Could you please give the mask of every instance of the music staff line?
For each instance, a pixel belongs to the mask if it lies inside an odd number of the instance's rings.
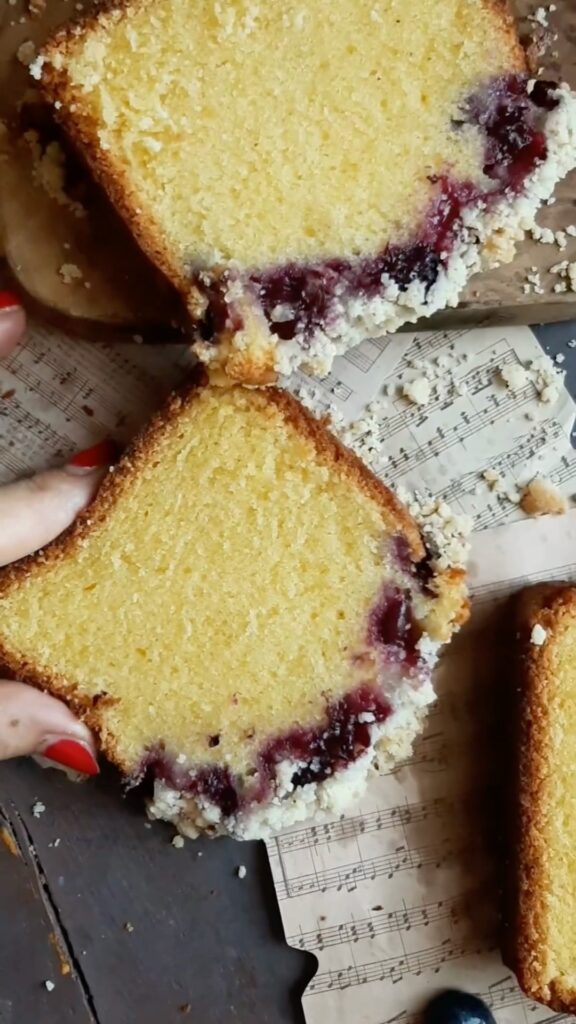
[[[536,573],[530,573],[505,580],[495,585],[484,585],[473,588],[473,599],[479,604],[485,604],[495,600],[500,596],[521,588],[530,583],[535,583],[551,581],[563,581],[576,578],[576,562],[568,562],[554,568],[544,569]]]
[[[556,420],[551,420],[543,431],[536,436],[533,431],[524,434],[516,445],[491,460],[488,468],[493,470],[502,476],[514,472],[519,465],[524,468],[527,461],[556,440],[560,440],[565,436],[561,426]],[[451,502],[467,494],[472,494],[479,483],[479,471],[475,470],[463,475],[439,492],[439,496],[446,502]]]
[[[349,892],[356,890],[359,884],[365,881],[373,881],[378,877],[392,878],[401,871],[418,869],[430,865],[440,866],[447,861],[452,854],[447,852],[444,846],[436,845],[429,845],[412,849],[401,846],[391,853],[324,870],[309,872],[289,878],[283,873],[283,877],[276,880],[277,897],[280,901],[295,898],[315,892],[325,892],[332,889],[339,891],[345,890]]]
[[[463,410],[459,415],[459,422],[446,429],[438,426],[433,437],[410,450],[402,448],[396,456],[391,456],[385,468],[387,481],[395,481],[414,469],[421,469],[423,465],[459,446],[465,441],[481,433],[487,425],[489,414],[484,411],[471,414]],[[531,398],[527,397],[522,401],[514,404],[512,409],[519,411],[522,406],[530,402]],[[501,412],[507,411],[499,407]]]
[[[458,910],[461,910],[465,902],[464,895],[453,898],[412,907],[405,907],[390,911],[375,912],[369,917],[343,922],[332,926],[310,930],[287,936],[287,943],[294,948],[311,952],[339,945],[354,944],[360,941],[373,939],[383,934],[408,932],[417,927],[426,927],[433,923],[450,919],[456,919]]]
[[[270,852],[279,856],[304,849],[313,849],[320,846],[349,839],[354,839],[370,833],[417,823],[425,820],[431,815],[438,817],[446,810],[449,802],[441,797],[428,801],[401,805],[347,818],[343,818],[338,821],[296,829],[275,837]]]
[[[470,328],[463,328],[457,331],[440,331],[414,338],[408,349],[401,358],[396,368],[397,372],[411,368],[411,363],[416,359],[421,358],[421,354],[425,349],[427,360],[433,355],[440,352],[444,349],[448,349],[463,337],[470,333]],[[496,343],[492,342],[490,347],[494,349],[495,345],[507,341],[503,338]]]
[[[364,964],[352,964],[343,969],[320,972],[313,978],[303,997],[308,998],[336,989],[343,991],[349,988],[375,982],[390,981],[394,984],[401,982],[406,975],[420,976],[425,971],[438,972],[445,963],[470,955],[488,952],[490,947],[470,948],[453,944],[452,939],[446,939],[442,943],[419,951],[406,953],[401,956],[395,956]]]
[[[544,1007],[538,1004],[528,1001],[520,989],[514,978],[510,976],[502,981],[492,984],[487,990],[474,993],[488,1005],[490,1009],[495,1010],[525,1004],[528,1011],[534,1013],[542,1011]],[[418,1024],[420,1018],[404,1010],[381,1022],[381,1024]],[[559,1024],[564,1021],[573,1020],[571,1015],[558,1013],[543,1018],[538,1024]]]

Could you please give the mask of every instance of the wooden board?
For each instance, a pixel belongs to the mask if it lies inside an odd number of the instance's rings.
[[[50,300],[62,313],[71,305],[75,317],[91,317],[105,323],[107,306],[116,313],[109,318],[129,322],[135,319],[125,312],[134,300],[134,293],[148,297],[148,305],[166,307],[166,295],[157,297],[145,264],[138,264],[132,288],[120,288],[115,253],[124,272],[130,261],[129,249],[114,227],[110,227],[110,246],[102,229],[100,212],[95,216],[93,228],[70,217],[66,222],[61,208],[45,210],[36,188],[28,181],[29,196],[21,195],[21,205],[35,209],[36,226],[28,216],[25,223],[31,232],[27,260],[21,244],[15,262],[21,267],[30,266],[27,277],[29,288],[42,302]],[[476,277],[468,286],[458,309],[439,314],[425,325],[455,327],[465,322],[483,320],[489,323],[535,323],[569,319],[576,315],[576,297],[575,293],[555,294],[552,287],[557,280],[549,274],[549,268],[561,259],[576,260],[576,239],[570,238],[567,250],[561,254],[557,248],[526,240],[513,264]],[[0,118],[8,116],[30,83],[27,72],[15,57],[19,46],[30,39],[40,44],[51,28],[69,17],[72,0],[48,0],[44,13],[38,20],[27,17],[29,0],[0,0]],[[576,88],[576,4],[571,0],[557,0],[557,9],[550,17],[550,29],[560,37],[548,47],[541,63],[546,69],[544,77],[568,81]],[[97,287],[89,295],[81,285],[63,287],[56,272],[62,261],[62,242],[66,233],[71,236],[77,262],[88,262],[93,276],[103,278],[102,293]],[[541,213],[541,224],[557,230],[576,222],[576,175],[575,171],[558,189],[556,204]],[[526,38],[534,37],[535,25],[527,17],[538,5],[535,0],[513,0],[522,33]],[[540,272],[545,291],[543,295],[525,294],[523,288],[527,274],[533,266]],[[112,272],[107,274],[111,260],[102,254],[113,252]],[[11,217],[11,234],[21,218]],[[35,240],[33,230],[42,234],[40,241]],[[85,0],[87,10],[93,0]]]

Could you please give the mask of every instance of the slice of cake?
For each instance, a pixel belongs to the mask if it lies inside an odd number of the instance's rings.
[[[188,836],[203,831],[253,838],[322,809],[334,810],[363,789],[370,766],[390,764],[407,754],[433,696],[430,673],[440,647],[468,614],[463,571],[435,572],[414,521],[388,489],[289,394],[275,390],[195,388],[171,402],[108,477],[94,503],[67,534],[42,553],[0,574],[0,659],[12,673],[67,700],[95,731],[103,750],[130,781],[155,780],[154,815],[172,820]]]
[[[558,180],[576,163],[576,100],[569,90],[530,78],[525,57],[504,2],[491,0],[305,0],[114,0],[100,13],[56,34],[31,70],[143,247],[179,289],[187,303],[200,357],[218,373],[240,381],[266,384],[298,364],[327,368],[336,352],[456,303],[465,283],[481,266],[506,261]]]
[[[506,954],[526,994],[560,1012],[576,1013],[576,789],[574,772],[576,763],[576,586],[554,584],[531,587],[522,594],[519,607],[517,642],[517,695],[518,761],[515,782],[515,806],[512,863],[510,919],[507,923]]]

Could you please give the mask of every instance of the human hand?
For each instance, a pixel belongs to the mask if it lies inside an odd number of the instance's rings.
[[[68,527],[77,515],[92,499],[110,461],[110,448],[105,442],[77,455],[63,469],[52,469],[0,488],[0,566],[8,564],[42,547]],[[18,756],[36,754],[73,770],[93,775],[98,773],[94,741],[88,728],[58,699],[21,683],[0,680],[0,760]],[[9,355],[25,333],[25,314],[17,299],[9,293],[0,291],[0,358]]]

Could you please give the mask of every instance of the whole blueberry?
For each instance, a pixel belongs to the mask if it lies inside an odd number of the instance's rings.
[[[474,995],[456,990],[447,990],[434,998],[427,1006],[423,1015],[423,1024],[495,1024],[495,1020],[490,1010],[484,1002]]]

